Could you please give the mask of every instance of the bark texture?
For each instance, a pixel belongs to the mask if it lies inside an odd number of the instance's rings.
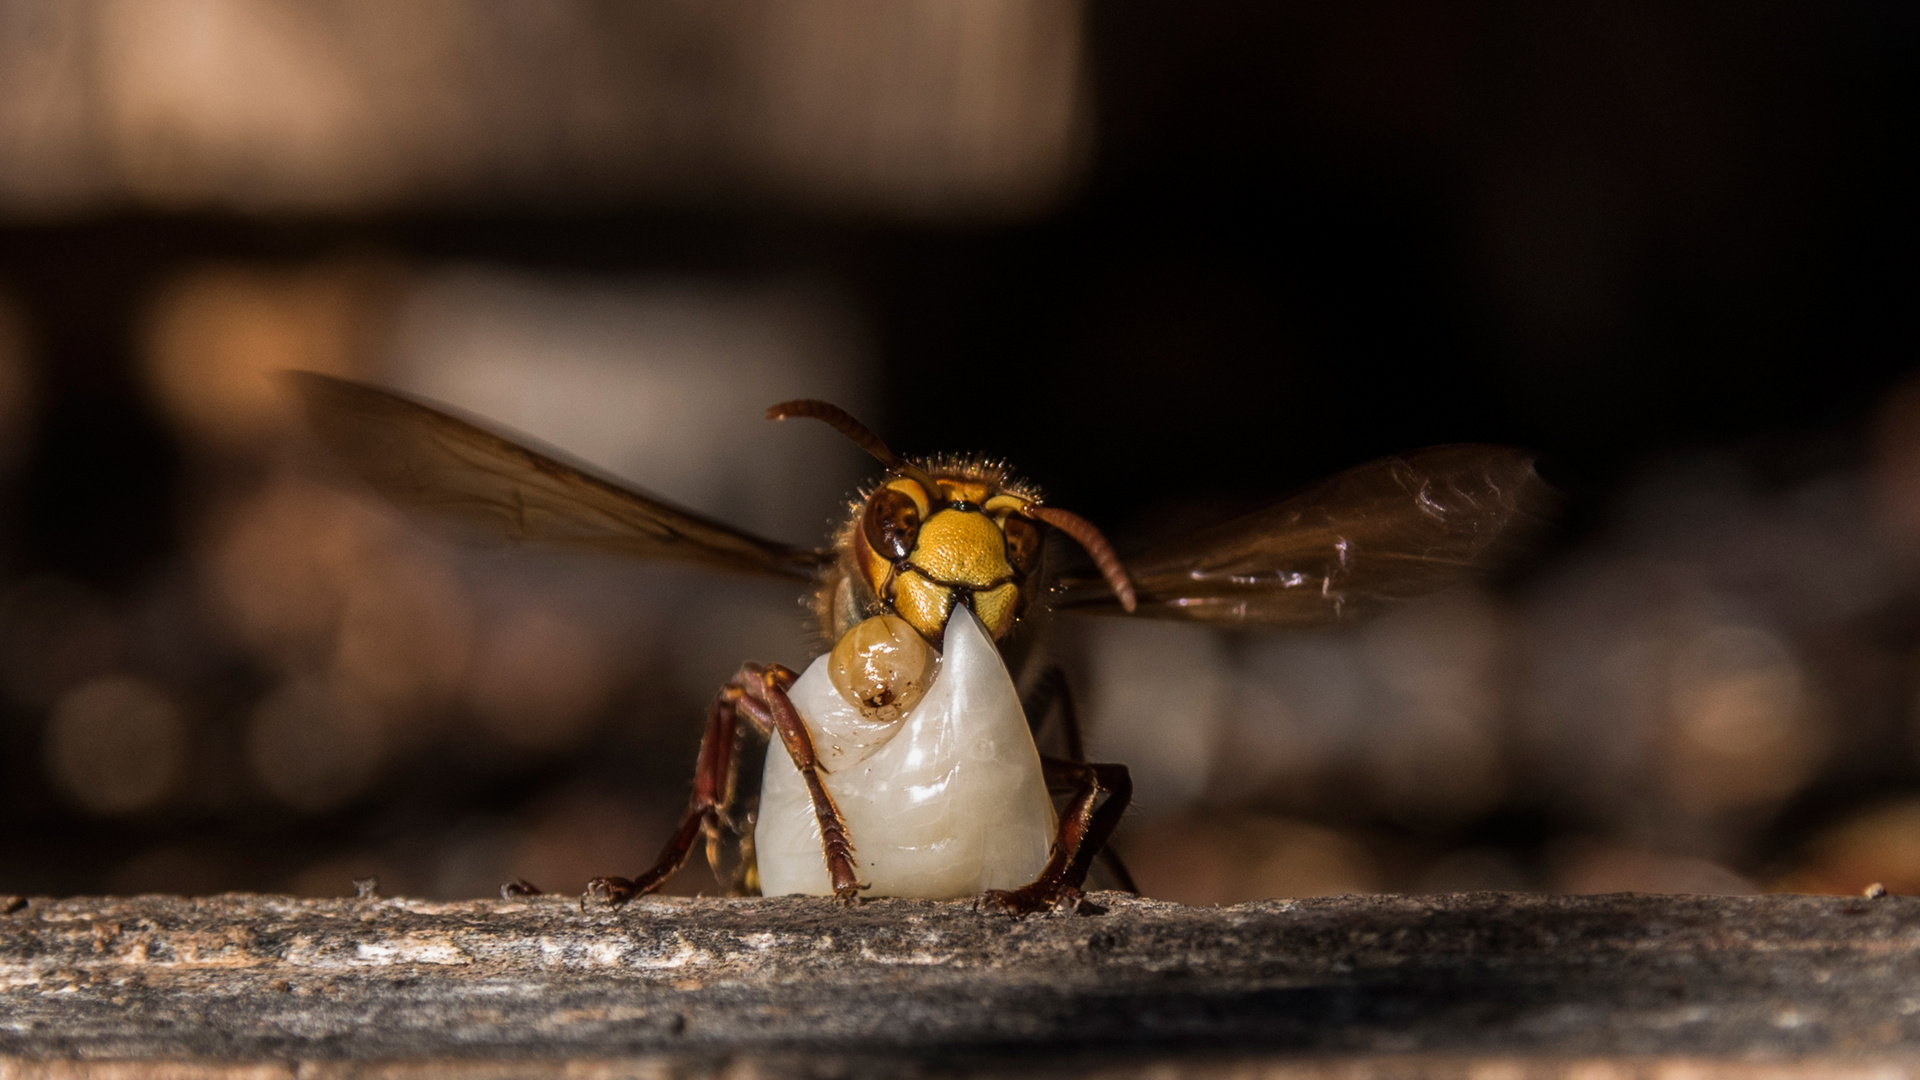
[[[176,1076],[1050,1075],[1094,1071],[1116,1076],[1226,1076],[1571,1075],[1785,1075],[1813,1064],[1858,1075],[1898,1075],[1920,1058],[1920,898],[1458,895],[1346,897],[1198,909],[1100,893],[1097,913],[1010,919],[958,903],[879,901],[846,908],[816,899],[643,899],[617,911],[544,896],[522,901],[298,900],[260,895],[1,901],[0,1079],[151,1074],[159,1060]]]

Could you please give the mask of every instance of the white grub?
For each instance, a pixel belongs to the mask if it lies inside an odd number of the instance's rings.
[[[829,655],[815,659],[789,693],[812,735],[824,773],[822,779],[846,819],[864,895],[948,899],[1027,884],[1043,869],[1057,822],[1017,692],[985,629],[971,611],[958,607],[945,632],[946,653],[938,659],[925,696],[901,717],[890,722],[871,720],[832,683]],[[776,737],[767,754],[755,843],[763,894],[832,895],[817,822],[802,779]]]

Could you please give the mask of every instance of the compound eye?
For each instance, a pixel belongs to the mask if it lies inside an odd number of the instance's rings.
[[[913,550],[921,520],[920,513],[911,496],[892,488],[881,488],[868,500],[862,527],[867,542],[875,552],[890,560],[905,559]]]
[[[1023,574],[1030,572],[1040,549],[1042,536],[1037,526],[1031,521],[1018,515],[1008,515],[1000,525],[1005,537],[1008,560],[1015,570]]]

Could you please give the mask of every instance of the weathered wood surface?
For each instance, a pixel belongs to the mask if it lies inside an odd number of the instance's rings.
[[[878,901],[847,909],[814,899],[647,899],[616,911],[549,897],[520,902],[308,901],[266,896],[34,900],[0,916],[0,1078],[148,1074],[151,1067],[105,1063],[176,1060],[175,1076],[601,1075],[974,1074],[1246,1075],[1256,1060],[1274,1075],[1462,1075],[1552,1073],[1788,1075],[1815,1062],[1863,1076],[1899,1075],[1920,1058],[1920,898],[1461,895],[1333,898],[1198,909],[1102,893],[1104,913],[1011,920],[958,903]]]

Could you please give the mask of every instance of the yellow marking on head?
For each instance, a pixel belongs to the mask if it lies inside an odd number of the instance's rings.
[[[948,501],[973,503],[977,505],[986,500],[993,491],[993,486],[983,482],[951,479],[944,479],[939,482]]]
[[[940,641],[959,595],[971,596],[970,605],[996,640],[1011,630],[1024,600],[1019,582],[1032,568],[1038,533],[1025,515],[1031,503],[1026,497],[1002,491],[996,482],[940,478],[940,492],[931,494],[912,478],[896,477],[885,481],[869,500],[853,537],[855,563],[877,599],[932,642]],[[899,545],[905,540],[912,545],[901,560]],[[1017,514],[1021,529],[1011,529]],[[939,506],[942,501],[964,506]]]
[[[922,522],[915,547],[909,557],[912,565],[939,581],[979,587],[993,586],[1011,577],[1014,571],[1006,556],[1004,535],[998,524],[982,513],[949,509],[937,512]]]
[[[924,518],[930,510],[929,493],[916,481],[906,478],[895,478],[886,482],[882,487],[906,494],[914,503],[920,515]]]
[[[1009,582],[997,588],[976,592],[973,597],[973,609],[993,639],[997,640],[1011,629],[1018,612],[1019,585]]]
[[[982,510],[997,520],[1003,521],[1008,514],[1016,512],[1024,512],[1030,504],[1028,500],[1011,494],[1001,493],[988,498],[982,505]]]
[[[890,599],[886,595],[888,578],[892,573],[892,563],[882,555],[874,551],[863,535],[856,534],[856,553],[862,574],[875,595],[885,599]]]
[[[938,642],[943,638],[944,630],[954,600],[952,590],[935,584],[919,574],[909,571],[895,579],[892,599],[894,610],[916,630],[930,641]]]

